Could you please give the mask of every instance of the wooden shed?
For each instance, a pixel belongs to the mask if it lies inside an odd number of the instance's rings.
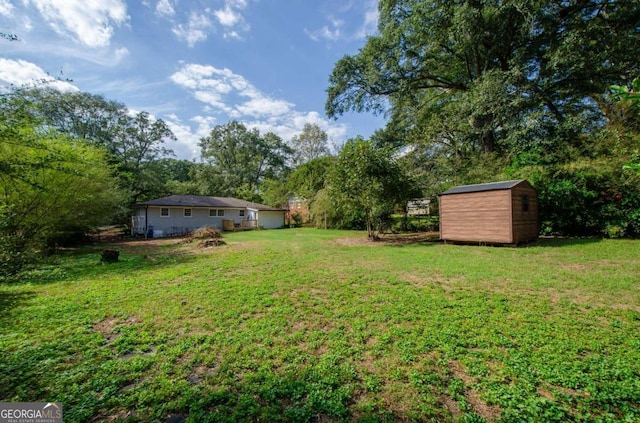
[[[473,242],[514,244],[536,240],[538,236],[538,200],[536,190],[525,180],[515,180],[454,187],[440,194],[440,238],[445,241]]]

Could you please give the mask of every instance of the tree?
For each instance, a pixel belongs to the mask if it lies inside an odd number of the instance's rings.
[[[329,193],[342,213],[352,214],[362,212],[364,216],[368,237],[375,240],[384,228],[386,221],[396,206],[417,195],[412,182],[392,156],[393,152],[390,148],[376,148],[371,141],[366,141],[361,138],[356,138],[348,141],[342,149],[330,176],[329,187]]]
[[[163,190],[163,181],[160,172],[160,168],[155,164],[161,159],[174,153],[162,145],[167,141],[175,141],[175,136],[165,122],[159,119],[152,119],[147,112],[139,112],[135,116],[127,115],[121,117],[112,142],[113,147],[111,153],[120,176],[131,193],[131,202],[135,203],[141,198],[153,197]]]
[[[329,155],[329,149],[327,143],[328,137],[326,133],[316,124],[305,123],[302,133],[293,137],[291,141],[291,146],[294,154],[293,161],[294,167],[301,165],[309,161],[325,156]]]
[[[129,203],[136,203],[139,199],[154,197],[164,193],[163,181],[160,173],[162,168],[155,165],[156,161],[174,154],[171,150],[164,147],[166,143],[175,140],[174,135],[163,120],[152,118],[147,112],[131,113],[122,103],[106,100],[103,96],[80,92],[62,92],[46,86],[31,88],[19,88],[11,96],[5,107],[17,107],[27,101],[30,105],[28,113],[40,122],[41,126],[54,130],[69,137],[103,149],[108,153],[108,160],[113,165],[120,181],[120,186],[129,192]]]
[[[51,129],[47,130],[29,112],[31,105],[26,101],[20,108],[12,98],[11,114],[5,112],[5,106],[9,100],[6,96],[1,102],[0,129],[0,265],[4,274],[14,274],[30,261],[34,254],[83,234],[91,228],[107,223],[121,204],[122,196],[112,175],[112,169],[108,166],[105,152],[101,149],[64,136]]]
[[[640,71],[637,23],[640,19],[640,8],[636,2],[589,0],[574,2],[508,0],[447,2],[415,0],[382,0],[379,5],[379,35],[370,37],[357,54],[344,57],[337,62],[330,77],[326,110],[329,116],[336,117],[350,110],[359,111],[388,112],[395,125],[408,129],[406,142],[451,157],[480,153],[517,154],[540,150],[547,156],[574,144],[583,133],[602,127],[604,120],[597,106],[608,86]]]
[[[112,155],[116,156],[115,135],[120,129],[121,122],[126,121],[128,110],[124,104],[106,99],[102,96],[83,92],[75,92],[71,91],[63,92],[45,85],[19,88],[12,95],[13,101],[19,103],[26,99],[32,106],[30,112],[48,126],[72,138],[83,140],[90,144],[102,147]]]
[[[213,128],[209,136],[200,139],[201,157],[211,169],[201,169],[200,175],[205,175],[210,180],[206,182],[212,190],[211,194],[227,196],[238,196],[242,192],[242,197],[253,196],[258,192],[261,182],[265,179],[279,179],[284,177],[288,171],[287,162],[292,150],[276,135],[271,132],[261,136],[257,129],[249,130],[242,124],[234,120],[225,125],[219,125]]]
[[[611,88],[615,96],[620,102],[628,104],[632,110],[640,112],[640,78],[636,78],[631,82],[631,87],[614,85]],[[635,150],[633,156],[629,162],[623,166],[625,169],[634,171],[640,176],[640,154],[639,150]]]
[[[328,174],[335,163],[337,157],[331,156],[326,156],[311,160],[295,168],[289,176],[287,182],[287,186],[289,191],[301,197],[311,200],[319,191],[325,187],[325,182]]]

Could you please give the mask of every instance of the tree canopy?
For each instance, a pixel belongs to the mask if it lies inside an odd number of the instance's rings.
[[[328,140],[328,136],[317,124],[305,123],[303,130],[299,135],[295,135],[291,141],[291,147],[293,151],[293,165],[298,166],[315,159],[329,155],[330,153],[327,142]]]
[[[261,135],[257,129],[248,130],[245,125],[236,121],[232,121],[227,124],[214,127],[208,136],[200,139],[201,157],[210,167],[201,170],[200,180],[207,179],[212,191],[218,195],[239,196],[249,200],[255,198],[246,198],[255,196],[262,181],[266,179],[276,179],[288,172],[287,163],[292,151],[278,136],[272,133]]]
[[[81,92],[62,92],[46,86],[42,86],[16,89],[8,96],[5,106],[8,113],[13,109],[18,110],[28,104],[28,114],[38,121],[41,127],[54,130],[61,134],[105,150],[109,161],[113,165],[121,187],[129,192],[129,202],[134,203],[138,200],[156,196],[164,192],[156,161],[174,154],[170,149],[165,147],[166,143],[175,140],[175,136],[164,121],[154,118],[147,112],[132,113],[123,104],[106,99],[102,96]]]
[[[609,85],[637,74],[640,64],[636,59],[640,53],[637,23],[640,19],[640,9],[635,2],[589,0],[573,2],[509,0],[447,2],[414,0],[380,0],[379,35],[370,37],[357,54],[344,57],[337,62],[330,77],[326,110],[329,116],[335,117],[349,110],[359,111],[388,112],[393,120],[401,120],[403,127],[413,129],[411,141],[434,144],[455,154],[466,148],[476,151],[490,152],[530,147],[544,143],[570,142],[584,129],[603,124],[596,106]]]

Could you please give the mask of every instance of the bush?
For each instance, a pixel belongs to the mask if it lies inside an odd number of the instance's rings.
[[[10,281],[17,275],[26,268],[28,264],[34,261],[33,255],[27,246],[26,240],[18,233],[14,220],[15,215],[9,211],[8,206],[0,206],[0,282],[5,282]]]
[[[640,235],[640,192],[637,187],[640,183],[640,177],[631,173],[623,171],[621,164],[610,160],[585,160],[567,165],[560,165],[543,167],[531,167],[523,170],[519,176],[529,180],[538,191],[539,203],[540,232],[544,235],[595,236],[620,237]]]

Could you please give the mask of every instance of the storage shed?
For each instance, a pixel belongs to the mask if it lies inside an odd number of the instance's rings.
[[[454,187],[440,194],[440,238],[445,241],[473,242],[514,244],[536,240],[538,236],[538,200],[536,190],[525,180],[515,180]]]

